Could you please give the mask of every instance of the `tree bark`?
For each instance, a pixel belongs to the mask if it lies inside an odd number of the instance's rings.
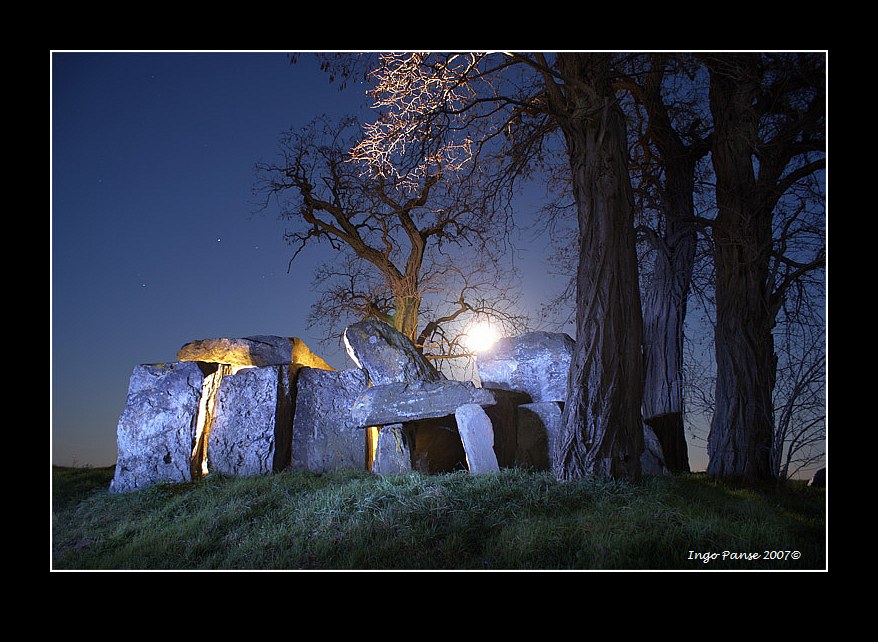
[[[710,100],[714,121],[713,163],[716,175],[717,216],[713,226],[715,247],[716,295],[715,349],[717,368],[715,410],[708,439],[708,473],[713,476],[751,481],[772,479],[770,460],[773,424],[772,394],[776,376],[776,361],[772,331],[774,320],[771,310],[770,255],[772,244],[772,208],[760,207],[753,157],[757,133],[757,119],[753,111],[754,97],[758,89],[758,77],[753,67],[758,59],[749,54],[717,56],[711,67]]]
[[[640,477],[640,456],[643,449],[643,433],[641,413],[642,389],[642,321],[633,225],[631,188],[628,175],[625,122],[609,84],[609,56],[605,54],[558,54],[561,74],[578,82],[565,84],[563,100],[555,93],[552,107],[564,134],[569,155],[578,220],[580,252],[577,273],[576,319],[577,345],[571,364],[561,432],[554,460],[555,474],[561,481],[590,476],[636,480]]]
[[[409,296],[397,296],[395,300],[394,325],[397,330],[415,344],[418,334],[417,329],[421,297],[414,295]]]
[[[666,186],[666,220],[664,237],[656,245],[656,259],[651,283],[644,296],[644,319],[645,371],[643,401],[643,419],[653,430],[661,443],[667,467],[674,472],[690,472],[688,449],[684,430],[683,387],[683,349],[684,327],[688,295],[693,271],[697,238],[694,224],[679,221],[680,211],[686,211],[687,203],[674,203],[692,199],[692,180],[690,172],[688,177],[679,177],[675,182],[680,184]],[[672,173],[668,172],[666,180],[672,181]]]
[[[690,472],[684,424],[683,381],[683,341],[687,303],[695,260],[697,241],[693,195],[695,187],[695,169],[697,161],[709,151],[707,144],[697,140],[687,145],[673,125],[662,89],[667,57],[663,54],[652,54],[652,68],[636,91],[648,114],[648,133],[659,152],[661,170],[664,176],[661,188],[661,204],[664,227],[662,238],[654,234],[651,238],[656,257],[649,286],[644,295],[644,321],[645,369],[643,410],[644,422],[653,429],[661,444],[667,467],[674,472]]]

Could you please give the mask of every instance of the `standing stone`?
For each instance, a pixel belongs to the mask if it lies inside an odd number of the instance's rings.
[[[198,407],[202,392],[204,376],[197,363],[142,364],[135,368],[130,379],[126,404],[117,427],[118,454],[114,476],[110,486],[110,492],[121,493],[137,490],[159,482],[187,482],[192,480],[192,455],[196,440]]]
[[[439,381],[443,378],[405,336],[386,323],[375,320],[365,320],[347,327],[344,334],[344,340],[348,354],[356,364],[367,372],[372,385],[380,385],[399,382],[429,381]]]
[[[557,402],[541,402],[518,405],[516,421],[517,429],[517,437],[516,466],[536,470],[551,470],[553,458],[554,449],[561,426],[561,408]]]
[[[810,487],[818,487],[818,488],[826,486],[826,467],[817,470],[809,481],[807,485]]]
[[[488,389],[477,388],[470,382],[444,380],[433,382],[395,383],[373,386],[367,389],[355,399],[351,413],[356,424],[361,427],[407,422],[420,419],[443,417],[454,413],[459,406],[466,404],[476,404],[484,406],[495,405],[496,399]]]
[[[661,444],[656,434],[648,425],[644,424],[644,449],[641,455],[641,471],[643,475],[661,476],[670,474],[670,470],[667,468]]]
[[[367,378],[365,371],[356,369],[333,371],[302,367],[298,375],[295,413],[293,423],[292,465],[294,469],[322,472],[337,469],[366,469],[366,432],[352,420],[351,411],[355,399],[366,390]]]
[[[215,414],[208,441],[208,471],[233,476],[262,475],[282,470],[289,464],[292,423],[293,400],[291,395],[290,366],[284,365],[243,369],[222,378],[216,404]]]
[[[236,366],[261,367],[275,365],[293,365],[299,367],[307,366],[329,370],[334,369],[321,358],[311,351],[303,341],[296,337],[285,337],[270,335],[256,335],[251,337],[237,338],[214,338],[192,341],[182,346],[177,354],[178,361],[195,361],[228,364]]]
[[[392,424],[381,427],[378,438],[375,454],[375,458],[372,464],[372,473],[378,475],[386,475],[411,471],[411,452],[409,443],[402,424]]]
[[[533,332],[514,337],[502,338],[495,343],[491,350],[477,356],[477,369],[483,387],[497,388],[527,393],[531,402],[566,401],[568,373],[575,343],[571,337],[564,333]]]
[[[458,428],[466,455],[467,464],[471,473],[478,474],[500,470],[497,461],[493,448],[493,431],[490,420],[480,405],[476,404],[466,404],[459,407],[455,412]]]

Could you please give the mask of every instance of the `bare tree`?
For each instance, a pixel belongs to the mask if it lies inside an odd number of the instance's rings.
[[[756,480],[772,478],[771,457],[774,421],[772,395],[776,380],[777,361],[772,330],[790,287],[802,276],[824,265],[824,246],[819,241],[807,258],[790,257],[785,239],[775,239],[775,216],[787,191],[825,167],[825,57],[821,54],[710,54],[702,57],[710,72],[710,101],[714,124],[712,157],[716,178],[717,215],[711,226],[715,245],[716,293],[716,356],[717,366],[716,407],[709,438],[709,473],[714,476]],[[791,227],[808,208],[790,216]]]
[[[366,137],[356,151],[359,158],[368,162],[377,176],[394,176],[412,183],[413,188],[436,167],[473,171],[494,161],[498,185],[510,185],[537,165],[549,135],[561,132],[571,177],[578,222],[579,256],[577,271],[577,349],[572,362],[562,430],[555,459],[557,478],[573,479],[588,475],[636,479],[640,476],[639,460],[643,445],[641,414],[642,388],[642,327],[625,122],[613,88],[613,55],[592,53],[422,54],[387,54],[374,74],[378,82],[373,93],[382,116],[366,128]]]
[[[293,225],[285,236],[294,248],[291,264],[306,247],[323,242],[336,251],[336,259],[318,268],[315,285],[322,295],[311,310],[311,323],[324,326],[337,337],[349,321],[375,317],[393,326],[430,356],[459,356],[452,349],[450,323],[485,316],[521,329],[526,318],[513,308],[509,294],[510,270],[501,276],[501,266],[493,259],[492,242],[495,235],[493,215],[472,175],[467,177],[438,169],[401,188],[393,178],[366,176],[348,154],[360,135],[359,125],[352,118],[337,123],[319,118],[303,130],[287,132],[281,140],[281,162],[258,164],[255,191],[264,198],[265,208],[275,199],[279,204],[282,218]]]
[[[640,206],[637,210],[643,222],[637,227],[639,235],[648,245],[649,269],[642,273],[644,327],[645,369],[643,408],[644,421],[654,430],[662,445],[667,466],[673,471],[689,471],[688,451],[684,427],[683,386],[683,346],[686,312],[695,261],[698,232],[701,226],[696,217],[694,200],[698,164],[709,152],[709,134],[698,113],[698,97],[686,97],[696,86],[697,66],[687,57],[654,54],[633,56],[627,75],[618,84],[631,92],[634,102],[631,111],[642,109],[644,115],[633,120],[642,124],[642,132],[634,149],[640,151],[632,160]],[[655,212],[654,222],[646,221],[646,212]]]

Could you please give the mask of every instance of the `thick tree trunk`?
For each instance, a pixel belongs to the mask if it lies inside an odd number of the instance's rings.
[[[418,323],[419,311],[421,300],[420,296],[397,296],[395,300],[394,327],[402,334],[414,343],[418,335],[417,331]]]
[[[710,101],[714,120],[713,164],[716,173],[718,213],[714,225],[716,287],[716,315],[715,348],[717,367],[715,410],[708,440],[708,473],[713,476],[753,481],[772,478],[770,462],[773,422],[772,396],[776,372],[769,285],[772,238],[772,211],[759,206],[753,159],[756,124],[752,106],[759,78],[748,69],[754,59],[745,55],[718,57],[719,63],[711,67]]]
[[[641,411],[642,391],[642,324],[624,119],[608,84],[608,60],[606,55],[568,54],[569,58],[560,60],[562,71],[584,81],[598,92],[570,89],[567,98],[576,102],[575,108],[559,121],[567,141],[579,227],[579,255],[576,304],[577,348],[571,363],[567,396],[555,458],[555,475],[564,481],[589,476],[639,480],[643,435]]]
[[[763,261],[746,247],[757,243],[753,237],[765,235],[753,231],[765,226],[753,224],[735,234],[716,236],[716,284],[717,318],[715,340],[717,371],[715,410],[708,441],[709,464],[708,473],[714,476],[750,481],[772,479],[770,462],[773,424],[772,396],[776,371],[776,360],[764,286],[768,273]]]
[[[687,301],[694,263],[697,238],[693,224],[679,221],[671,212],[674,208],[672,203],[667,209],[664,239],[657,244],[655,264],[651,283],[644,296],[644,319],[645,371],[643,401],[643,419],[655,432],[662,446],[667,466],[672,472],[690,472],[688,449],[684,430],[683,387],[683,339]],[[691,203],[691,178],[687,197]],[[685,198],[684,192],[677,191],[679,198]]]

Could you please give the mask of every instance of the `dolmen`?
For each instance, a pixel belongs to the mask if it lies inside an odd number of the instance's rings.
[[[479,354],[476,361],[479,382],[447,380],[401,332],[375,319],[349,325],[344,334],[345,348],[356,368],[335,370],[298,338],[264,335],[196,340],[181,346],[175,362],[138,365],[131,375],[126,403],[117,427],[118,458],[110,492],[130,492],[159,483],[183,483],[214,473],[231,476],[263,475],[288,469],[322,473],[338,469],[367,469],[378,476],[413,470],[429,474],[459,470],[480,474],[511,467],[550,471],[558,438],[574,341],[564,333],[533,332],[499,340],[490,352]],[[644,472],[662,475],[661,446],[645,432]]]

